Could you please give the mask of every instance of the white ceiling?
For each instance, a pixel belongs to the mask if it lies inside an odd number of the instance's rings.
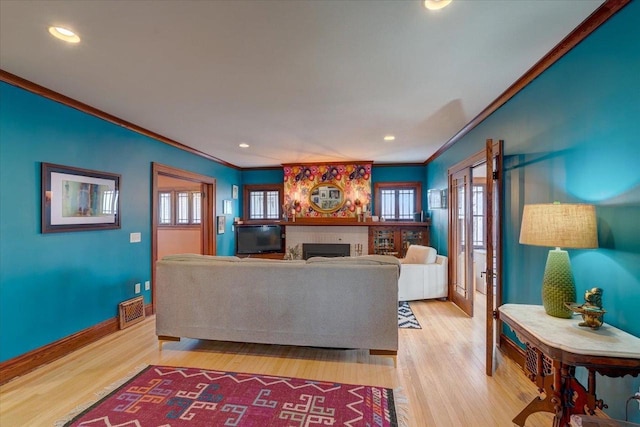
[[[221,1],[99,1],[18,1],[0,0],[0,65],[2,69],[125,120],[240,167],[276,166],[285,163],[331,161],[372,160],[378,163],[422,163],[602,4],[602,0],[456,0],[439,12],[427,11],[418,0],[396,1],[325,1],[321,0]],[[82,43],[70,46],[51,37],[46,29],[52,24],[67,26],[81,35]],[[383,142],[384,134],[396,135],[395,142]],[[247,150],[237,147],[242,141],[251,145]]]

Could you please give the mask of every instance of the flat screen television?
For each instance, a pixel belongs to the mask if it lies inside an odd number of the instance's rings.
[[[271,224],[267,225],[242,225],[236,226],[236,254],[254,254],[280,252],[284,252],[283,246],[282,227],[276,224]]]

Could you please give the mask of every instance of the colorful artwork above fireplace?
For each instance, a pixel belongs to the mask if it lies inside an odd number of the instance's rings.
[[[283,210],[288,217],[309,218],[329,217],[342,218],[355,218],[360,214],[370,211],[371,205],[371,162],[362,162],[360,163],[336,163],[289,165],[284,165],[284,203]],[[324,187],[341,189],[341,194],[336,196],[341,197],[340,203],[335,203],[335,209],[319,209],[320,204],[313,201],[314,191]]]

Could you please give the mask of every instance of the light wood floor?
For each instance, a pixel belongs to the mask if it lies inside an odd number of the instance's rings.
[[[451,303],[440,301],[423,301],[410,303],[423,328],[419,330],[400,329],[400,347],[395,368],[392,357],[372,356],[361,350],[337,350],[213,342],[184,339],[178,343],[165,343],[162,352],[158,349],[153,318],[112,335],[0,387],[0,427],[51,426],[77,406],[94,401],[96,393],[145,365],[158,364],[266,374],[399,388],[407,400],[407,422],[410,427],[437,426],[512,426],[511,420],[538,392],[515,363],[498,353],[496,364],[497,368],[493,377],[484,376],[484,318],[481,314],[470,320]],[[551,426],[550,414],[536,414],[528,419],[527,426]]]

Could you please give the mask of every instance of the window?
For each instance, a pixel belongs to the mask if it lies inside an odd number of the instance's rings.
[[[283,199],[283,190],[282,185],[274,184],[272,185],[268,184],[266,185],[248,185],[244,186],[244,216],[249,220],[279,220],[281,216],[281,207]]]
[[[159,193],[158,208],[159,216],[158,221],[161,226],[183,226],[200,225],[202,213],[201,207],[202,195],[201,191],[188,190],[161,190]]]
[[[172,222],[172,203],[171,205],[172,193],[170,192],[159,192],[159,225],[170,225]]]
[[[398,183],[376,183],[374,187],[376,196],[375,202],[376,210],[376,214],[386,220],[405,221],[413,221],[415,213],[422,211],[421,200],[421,184],[418,182],[400,182]]]

